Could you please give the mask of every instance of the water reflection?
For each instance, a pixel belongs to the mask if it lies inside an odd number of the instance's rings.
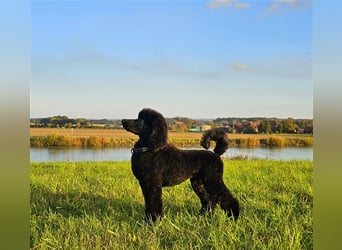
[[[97,149],[91,148],[75,148],[55,147],[50,148],[30,148],[30,162],[65,161],[123,161],[130,160],[131,152],[129,148],[101,148]],[[296,147],[272,148],[263,148],[229,148],[227,152],[223,155],[227,158],[246,156],[250,159],[259,158],[263,158],[279,160],[289,160],[304,159],[313,160],[313,147],[306,147],[302,148]]]

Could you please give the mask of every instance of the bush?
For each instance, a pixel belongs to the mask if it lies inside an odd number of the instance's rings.
[[[272,137],[274,136],[270,137],[266,140],[266,145],[269,146],[275,146],[280,147],[285,146],[285,139],[280,137]]]

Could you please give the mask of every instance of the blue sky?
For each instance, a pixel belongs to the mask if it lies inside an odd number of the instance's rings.
[[[214,0],[206,1],[72,1],[31,1],[31,64],[30,117],[43,117],[55,115],[66,115],[73,118],[105,118],[114,119],[134,117],[144,106],[160,110],[166,117],[183,116],[194,118],[239,117],[248,117],[313,118],[312,55],[312,2],[308,0],[248,1]]]

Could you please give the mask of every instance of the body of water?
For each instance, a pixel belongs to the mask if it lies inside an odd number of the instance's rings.
[[[45,162],[68,161],[72,162],[87,161],[126,161],[131,159],[131,150],[127,148],[102,148],[98,149],[90,148],[76,148],[54,147],[49,148],[30,148],[30,162]],[[264,148],[260,147],[258,148],[229,148],[224,155],[227,158],[242,156],[246,156],[250,159],[256,158],[280,160],[297,160],[304,159],[313,160],[313,147],[295,147],[273,148]]]

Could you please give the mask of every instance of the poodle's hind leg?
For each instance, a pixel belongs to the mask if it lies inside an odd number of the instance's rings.
[[[240,212],[240,206],[238,200],[230,194],[226,196],[226,198],[221,200],[220,203],[220,207],[224,210],[227,215],[227,217],[233,217],[235,221],[236,220],[238,219]],[[228,189],[227,189],[229,193],[230,193]]]
[[[195,175],[190,179],[192,187],[194,191],[198,196],[200,199],[202,206],[200,210],[200,214],[203,214],[207,212],[211,211],[215,209],[217,203],[211,200],[210,197],[210,196],[206,189],[205,189],[203,180],[197,175]]]
[[[155,222],[157,219],[161,219],[163,215],[162,208],[162,189],[161,185],[159,186],[151,186],[140,183],[144,197],[145,203],[145,212],[146,220],[149,221]]]
[[[212,200],[216,201],[225,212],[227,215],[227,217],[233,217],[236,221],[238,218],[240,209],[238,200],[233,196],[229,190],[225,185],[223,182],[222,177],[220,178],[216,178],[216,180],[215,180],[208,178],[208,181],[205,182],[204,185],[210,196]]]

